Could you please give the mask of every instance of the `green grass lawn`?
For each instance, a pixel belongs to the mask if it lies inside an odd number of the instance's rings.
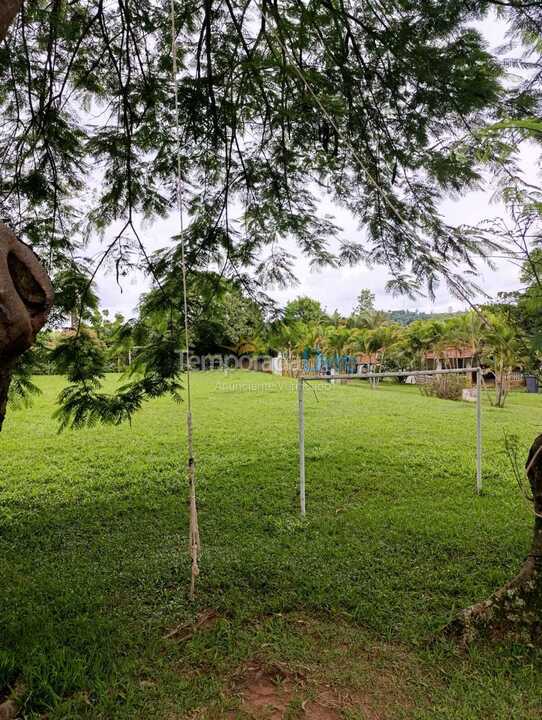
[[[315,384],[316,395],[306,390],[307,518],[299,518],[297,487],[297,399],[291,380],[241,372],[198,374],[194,380],[198,488],[203,554],[196,603],[190,603],[185,476],[184,406],[165,399],[151,402],[129,425],[58,434],[52,414],[62,378],[38,378],[43,393],[32,409],[10,413],[0,440],[0,700],[16,685],[23,717],[72,718],[266,718],[265,704],[276,706],[285,718],[303,717],[378,720],[401,718],[538,718],[542,712],[540,652],[530,647],[477,645],[465,654],[443,641],[429,647],[427,642],[460,608],[487,596],[515,572],[528,550],[531,518],[503,454],[503,432],[517,433],[526,448],[542,428],[542,397],[514,393],[503,411],[484,405],[484,495],[475,495],[475,406],[423,397],[416,388],[389,384],[372,391],[368,386]]]

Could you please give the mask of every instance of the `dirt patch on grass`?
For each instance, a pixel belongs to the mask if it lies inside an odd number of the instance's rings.
[[[370,692],[362,692],[357,688],[340,687],[324,682],[318,673],[289,670],[285,666],[265,665],[259,662],[253,662],[241,669],[237,685],[232,689],[239,701],[239,710],[228,713],[228,719],[249,718],[253,720],[342,720],[349,714],[354,714],[366,720],[388,720],[396,716],[396,710],[405,711],[411,704],[406,696],[401,692],[397,693],[398,685],[397,678],[385,676],[381,673],[371,680],[373,687]]]
[[[250,644],[254,654],[224,674],[220,673],[215,679],[223,679],[222,689],[214,702],[199,707],[190,715],[174,716],[192,720],[344,720],[406,720],[415,716],[418,711],[431,706],[431,690],[438,682],[437,678],[428,679],[428,670],[410,650],[398,643],[383,642],[357,626],[335,619],[319,619],[293,613],[287,616],[282,615],[257,619],[249,628],[238,628],[245,649]],[[250,640],[251,629],[256,635]]]
[[[16,702],[12,700],[8,700],[0,703],[0,720],[14,720],[18,713]]]
[[[17,682],[14,688],[0,691],[0,720],[12,720],[18,716],[18,701],[22,698],[25,689],[22,682]]]
[[[259,663],[250,663],[241,671],[242,678],[236,690],[240,702],[239,709],[243,715],[259,720],[291,720],[302,717],[318,720],[340,720],[341,716],[337,711],[337,702],[328,688],[320,688],[308,685],[306,679],[300,674],[286,669],[278,665],[264,666]],[[229,716],[232,720],[240,714],[232,712]]]

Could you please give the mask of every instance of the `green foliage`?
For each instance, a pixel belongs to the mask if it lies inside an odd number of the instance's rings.
[[[404,310],[391,310],[386,312],[390,320],[390,321],[406,326],[417,320],[433,320],[448,319],[456,313],[428,313],[415,310]]]
[[[319,353],[332,357],[364,355],[364,361],[376,371],[390,371],[435,369],[436,361],[444,368],[454,369],[463,368],[466,357],[473,368],[482,365],[491,373],[496,385],[496,405],[503,406],[510,387],[511,372],[535,368],[535,373],[541,373],[541,353],[534,351],[535,335],[513,319],[509,307],[497,305],[466,313],[457,313],[442,319],[415,320],[407,325],[390,322],[389,314],[374,309],[362,315],[353,315],[337,325],[297,324],[274,329],[268,339],[274,348],[284,351],[289,359],[292,353],[309,356]],[[455,399],[460,398],[464,380],[437,378],[427,389],[428,394]],[[530,299],[533,303],[534,316],[539,324],[542,305],[538,299],[538,290]]]
[[[25,352],[20,358],[12,372],[10,385],[8,393],[8,401],[12,407],[18,408],[23,407],[29,407],[36,396],[40,395],[40,388],[34,383],[32,375],[36,362],[36,352],[33,348]]]
[[[362,256],[391,265],[396,274],[412,271],[421,280],[432,274],[428,260],[452,264],[476,248],[445,227],[435,208],[441,191],[466,186],[478,178],[471,157],[459,162],[452,140],[462,134],[464,118],[477,127],[482,112],[495,108],[501,92],[499,64],[484,50],[480,35],[469,26],[483,8],[449,0],[438,17],[428,2],[421,13],[414,4],[399,10],[388,2],[382,13],[360,6],[353,15],[342,6],[316,0],[305,5],[287,1],[281,7],[256,3],[198,4],[190,1],[177,4],[182,169],[189,188],[190,234],[197,240],[198,254],[226,255],[231,266],[256,265],[261,281],[286,282],[292,275],[292,256],[279,245],[288,235],[295,238],[301,251],[318,264],[358,261]],[[7,214],[25,216],[25,233],[52,249],[52,260],[64,261],[85,236],[78,229],[105,231],[118,220],[122,226],[107,255],[121,276],[136,264],[148,267],[132,217],[136,211],[148,218],[160,217],[173,209],[176,166],[171,87],[166,79],[171,68],[168,1],[87,4],[81,0],[45,12],[37,0],[28,4],[3,51],[0,100],[4,123],[0,144],[6,152],[2,202]],[[330,248],[337,229],[329,218],[320,215],[313,181],[326,182],[334,198],[346,204],[365,225],[371,238],[367,246],[342,241],[337,253]],[[82,219],[75,214],[76,199],[87,195],[86,183],[98,166],[101,182]],[[242,224],[228,221],[227,202],[242,204]],[[436,240],[448,234],[447,248],[416,244],[417,234]],[[435,148],[432,138],[445,129],[449,144]],[[386,203],[374,189],[374,176],[392,201]],[[108,113],[95,121],[91,111],[108,103]],[[363,163],[351,154],[351,146],[363,148]],[[402,228],[397,213],[408,216],[410,227]],[[310,92],[301,76],[310,80]]]
[[[88,267],[71,262],[54,275],[55,298],[52,321],[58,323],[68,319],[72,328],[77,329],[79,322],[91,320],[98,309],[99,302],[94,285],[92,275]]]
[[[86,426],[91,427],[98,423],[117,425],[127,420],[131,421],[133,414],[141,408],[144,401],[170,393],[175,400],[180,401],[179,392],[182,386],[174,380],[165,380],[163,376],[158,373],[151,373],[140,379],[125,385],[120,386],[114,394],[102,394],[95,389],[101,386],[96,383],[82,383],[71,385],[63,389],[59,395],[59,402],[60,406],[55,412],[54,416],[60,420],[59,433],[69,427],[73,429],[79,429]]]
[[[433,376],[420,386],[421,394],[431,397],[437,397],[441,399],[458,401],[462,400],[462,394],[463,390],[466,386],[466,381],[464,376],[456,375]]]
[[[505,129],[520,129],[529,131],[531,133],[542,133],[542,121],[533,119],[519,120],[514,119],[510,120],[507,120],[496,123],[489,128],[491,131],[495,131]]]
[[[322,350],[329,356],[340,356],[344,355],[351,336],[349,329],[342,327],[329,326],[324,329],[321,339]]]
[[[308,326],[302,322],[298,321],[288,324],[281,321],[273,321],[268,328],[268,341],[271,348],[275,351],[284,351],[288,357],[293,353],[302,352],[306,349],[313,350],[318,349],[322,330],[320,325]]]
[[[292,280],[294,256],[281,245],[290,237],[315,265],[358,262],[362,257],[391,266],[392,273],[434,286],[440,276],[481,250],[443,223],[436,209],[438,198],[450,187],[466,187],[478,178],[473,156],[458,162],[453,140],[462,136],[465,121],[479,128],[484,113],[493,114],[502,93],[500,67],[471,26],[485,9],[485,3],[470,6],[451,0],[437,14],[431,3],[398,7],[386,0],[382,13],[361,5],[352,13],[341,5],[315,0],[308,3],[201,3],[185,0],[176,4],[179,98],[181,131],[180,164],[184,178],[191,266],[221,260],[230,279],[253,267],[261,284]],[[92,232],[112,233],[98,263],[113,268],[120,279],[137,267],[153,274],[134,215],[153,220],[174,211],[177,166],[175,124],[172,109],[169,0],[135,0],[119,3],[57,2],[50,8],[35,0],[26,4],[0,54],[1,149],[3,169],[0,209],[48,260],[52,271],[63,271],[71,261],[83,266],[82,253]],[[332,219],[318,211],[324,185],[335,200],[349,207],[367,231],[368,239],[359,244],[345,241]],[[449,142],[436,148],[433,139],[445,133]],[[350,148],[361,148],[357,158]]]
[[[61,374],[66,375],[70,383],[85,382],[96,385],[105,374],[105,367],[104,348],[92,330],[81,326],[78,331],[71,331],[61,337],[51,352],[51,360],[56,366]]]
[[[224,353],[245,345],[260,346],[266,333],[264,312],[272,307],[270,300],[261,293],[254,293],[251,285],[223,278],[219,273],[208,271],[193,271],[188,278],[188,304],[191,352],[197,355]],[[159,253],[155,259],[155,286],[141,298],[137,317],[120,325],[116,330],[112,339],[113,351],[136,347],[133,357],[137,358],[139,370],[150,369],[171,375],[173,368],[167,368],[167,362],[179,365],[179,353],[185,346],[184,331],[184,308],[180,274],[171,253]],[[151,348],[162,348],[163,356],[158,366],[145,350],[147,346]],[[166,352],[171,353],[168,361]]]
[[[304,323],[305,325],[314,324],[318,325],[323,323],[326,318],[326,311],[322,307],[320,302],[307,296],[301,296],[287,303],[283,313],[283,322],[287,325],[292,325],[296,323]]]
[[[499,302],[492,306],[492,310],[500,317],[505,318],[507,324],[515,330],[523,365],[528,373],[540,376],[542,369],[542,265],[541,250],[537,247],[526,252],[526,258],[523,265],[521,279],[525,285],[523,290],[510,293],[499,293]]]
[[[59,407],[54,416],[60,420],[59,432],[67,428],[78,429],[86,425],[91,426],[99,422],[116,425],[126,420],[130,421],[134,413],[141,408],[144,401],[168,393],[177,400],[180,400],[179,363],[175,343],[161,337],[149,338],[147,345],[141,350],[137,364],[130,370],[134,376],[139,370],[141,376],[120,387],[112,395],[100,392],[105,374],[106,358],[104,347],[93,331],[81,326],[79,330],[63,337],[51,352],[51,360],[72,384],[65,387],[59,395]]]
[[[374,311],[375,307],[374,303],[375,301],[375,294],[371,291],[367,289],[363,289],[358,296],[356,306],[354,310],[354,314],[364,314],[369,312]]]

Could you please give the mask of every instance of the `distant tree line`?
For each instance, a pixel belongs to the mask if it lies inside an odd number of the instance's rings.
[[[368,289],[361,290],[350,314],[329,312],[315,298],[300,296],[279,309],[268,296],[249,296],[241,283],[226,279],[213,272],[201,272],[192,276],[190,287],[191,352],[199,356],[234,355],[283,355],[289,359],[303,355],[309,357],[319,353],[330,356],[363,355],[371,358],[371,365],[381,370],[425,369],[428,352],[444,366],[457,367],[457,359],[448,355],[450,346],[467,352],[473,363],[483,363],[491,369],[496,379],[496,405],[503,406],[510,387],[510,374],[515,369],[540,376],[542,356],[542,294],[536,278],[542,271],[542,255],[535,252],[522,269],[523,289],[512,293],[500,293],[496,301],[474,310],[452,313],[423,313],[416,310],[387,311],[376,308],[374,294]],[[163,279],[167,283],[168,301],[164,301],[163,284],[158,284],[142,296],[135,317],[126,320],[120,313],[111,318],[107,310],[100,310],[98,299],[92,291],[85,315],[81,317],[74,313],[57,314],[52,328],[41,336],[14,383],[13,398],[18,398],[31,388],[31,373],[68,374],[71,365],[65,362],[66,348],[77,334],[89,362],[97,363],[102,372],[126,372],[133,378],[144,374],[144,366],[152,362],[179,364],[183,338],[180,332],[175,344],[161,343],[161,338],[169,338],[171,326],[181,327],[182,307],[179,276],[168,275]],[[76,306],[80,285],[64,283],[65,296],[60,299],[65,307]],[[178,297],[176,305],[171,305],[171,296]]]

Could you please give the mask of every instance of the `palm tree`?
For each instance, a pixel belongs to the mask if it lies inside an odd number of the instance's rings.
[[[430,350],[435,350],[442,338],[444,333],[444,323],[440,321],[417,320],[408,326],[405,335],[404,341],[406,344],[407,355],[411,356],[415,362],[415,365],[422,369],[425,364],[425,354]]]
[[[460,350],[468,349],[473,359],[473,364],[479,364],[482,350],[482,341],[486,323],[477,312],[471,312],[451,318],[443,322],[443,332],[440,344],[442,348],[443,356],[450,362],[449,358],[446,358],[445,350],[451,346]]]
[[[361,353],[370,357],[370,364],[374,366],[378,365],[380,370],[384,367],[388,353],[398,342],[401,336],[401,328],[396,324],[391,324],[387,325],[382,325],[373,329],[357,329],[352,332],[349,339],[344,348],[346,352],[353,353]]]
[[[365,328],[356,328],[350,332],[350,336],[344,348],[345,352],[352,354],[371,354],[372,350],[372,338],[371,331]]]
[[[503,408],[510,389],[511,374],[514,367],[522,366],[524,359],[524,345],[518,335],[517,330],[510,325],[502,315],[492,314],[488,319],[488,324],[485,329],[483,337],[483,345],[484,361],[493,371],[495,378],[495,407]]]
[[[341,359],[346,353],[351,338],[352,332],[350,329],[343,326],[339,327],[329,326],[325,329],[321,338],[322,344],[322,348],[327,355],[334,356],[337,360],[340,368]]]
[[[287,353],[288,361],[291,357],[292,349],[297,346],[301,338],[306,331],[306,327],[304,323],[297,321],[292,323],[276,322],[271,326],[269,336],[269,345],[273,350]]]
[[[305,351],[309,351],[311,353],[317,353],[323,350],[325,343],[325,332],[323,327],[319,324],[312,324],[310,325],[305,325],[303,332],[300,336],[297,344],[295,348],[297,352],[302,353]]]
[[[349,323],[350,327],[358,328],[373,329],[390,323],[390,319],[388,313],[382,310],[368,309],[350,318]]]

